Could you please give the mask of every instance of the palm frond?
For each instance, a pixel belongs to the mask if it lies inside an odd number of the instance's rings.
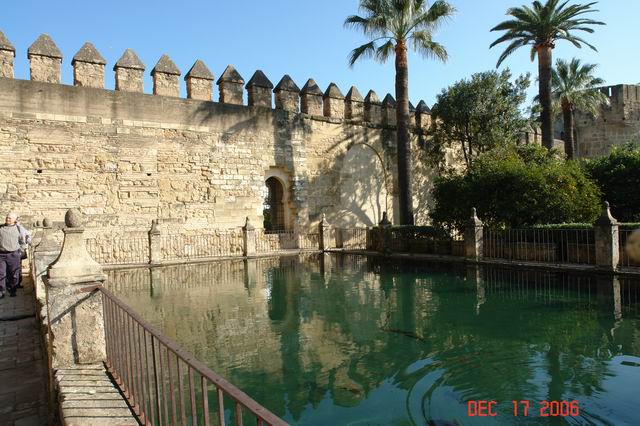
[[[583,4],[570,5],[570,0],[548,0],[544,2],[536,0],[529,6],[525,5],[520,7],[509,8],[506,13],[511,19],[506,20],[493,27],[490,31],[504,31],[505,33],[489,45],[492,48],[502,43],[511,42],[505,49],[498,62],[498,66],[518,48],[527,45],[537,46],[542,45],[554,45],[556,41],[565,40],[579,48],[584,45],[595,50],[594,46],[573,33],[578,32],[594,33],[592,26],[605,25],[606,23],[588,18],[585,16],[599,11],[593,8],[598,2],[590,2]],[[532,50],[531,57],[535,57],[536,51]]]

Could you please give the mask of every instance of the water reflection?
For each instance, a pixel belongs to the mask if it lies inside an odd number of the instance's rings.
[[[467,423],[514,423],[513,410],[512,400],[531,400],[530,418],[539,416],[538,400],[579,400],[582,415],[568,422],[601,422],[637,424],[640,419],[634,411],[640,384],[640,317],[637,282],[605,276],[599,277],[487,268],[388,262],[356,256],[311,255],[302,257],[288,257],[110,272],[109,286],[145,318],[252,397],[292,424],[424,424],[428,421]],[[497,419],[468,419],[467,400],[498,400]]]

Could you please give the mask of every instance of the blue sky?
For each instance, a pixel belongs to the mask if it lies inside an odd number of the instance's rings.
[[[349,69],[347,59],[349,50],[367,41],[361,34],[344,28],[342,24],[346,16],[357,12],[358,0],[327,0],[316,2],[303,0],[197,1],[150,1],[132,0],[88,1],[84,0],[32,1],[6,1],[0,20],[0,28],[16,47],[16,78],[28,79],[27,47],[42,33],[49,33],[63,52],[63,83],[72,84],[71,59],[85,41],[92,41],[108,62],[106,86],[112,89],[114,84],[111,68],[127,47],[133,48],[147,66],[145,92],[151,93],[151,81],[148,74],[163,53],[167,53],[185,74],[197,58],[204,60],[217,78],[231,62],[247,81],[256,69],[262,69],[275,85],[284,74],[290,74],[300,87],[312,76],[323,89],[331,82],[336,82],[345,94],[351,85],[356,85],[363,95],[371,88],[381,97],[394,90],[393,61],[383,65],[368,59]],[[451,60],[444,64],[410,55],[410,99],[416,104],[421,98],[431,105],[442,88],[475,72],[493,69],[500,52],[499,48],[489,49],[489,45],[497,36],[488,30],[502,20],[507,7],[523,4],[524,0],[450,0],[458,11],[454,19],[437,32],[435,39],[447,47]],[[640,37],[640,0],[601,0],[598,6],[600,12],[593,17],[609,23],[586,38],[598,47],[599,52],[574,48],[567,43],[560,43],[554,51],[555,57],[579,57],[586,61],[601,64],[598,72],[609,84],[640,83],[640,59],[638,44]],[[504,63],[515,73],[536,72],[536,65],[529,60],[529,51],[523,48]]]

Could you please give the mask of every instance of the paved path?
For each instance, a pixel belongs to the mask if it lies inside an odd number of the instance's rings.
[[[0,300],[0,425],[17,426],[47,425],[47,394],[46,390],[47,374],[35,312],[35,303],[32,285],[25,276],[24,289],[18,289],[17,297],[12,298],[7,296]]]

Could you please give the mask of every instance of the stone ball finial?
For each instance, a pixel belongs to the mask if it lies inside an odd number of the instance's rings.
[[[604,201],[604,208],[601,215],[596,222],[596,225],[605,226],[617,225],[618,223],[616,219],[612,216],[610,208],[610,205],[608,201]]]
[[[391,225],[391,223],[388,218],[388,215],[386,211],[384,211],[382,217],[381,221],[379,222],[379,226],[385,227]]]
[[[65,223],[66,227],[71,228],[81,228],[83,225],[83,218],[82,214],[79,209],[69,209],[65,215]]]
[[[477,209],[474,207],[472,207],[472,212],[470,220],[470,223],[474,226],[481,226],[483,225],[481,220],[478,218],[477,213]]]
[[[247,216],[245,220],[245,224],[243,228],[246,231],[251,231],[255,229],[256,228],[252,225],[250,220],[248,216]]]
[[[48,229],[52,227],[52,224],[50,219],[48,218],[44,218],[42,222],[42,224],[43,228],[47,228]]]
[[[42,227],[42,222],[40,220],[36,220],[35,225],[35,226],[39,228]]]

